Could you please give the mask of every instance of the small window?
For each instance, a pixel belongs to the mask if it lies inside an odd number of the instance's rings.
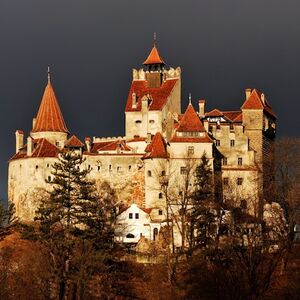
[[[130,164],[128,167],[129,172],[131,170],[132,166]]]
[[[160,209],[159,208],[158,215],[163,215],[163,211]]]
[[[136,237],[132,234],[130,233],[126,235],[126,238],[132,238]]]
[[[220,124],[217,124],[216,129],[219,130],[220,130]]]
[[[227,163],[227,158],[225,156],[222,161],[223,165],[226,166],[228,162]]]
[[[220,146],[220,140],[215,140],[215,144],[216,146]]]
[[[213,126],[209,125],[209,126],[208,130],[211,134],[213,130]]]
[[[113,171],[112,170],[112,165],[109,165],[109,172]]]
[[[226,186],[229,184],[229,178],[228,177],[224,177],[223,180],[223,185]]]
[[[163,193],[160,192],[159,195],[159,199],[162,199],[163,197]]]
[[[36,165],[35,169],[36,167],[36,171],[38,169],[38,165]]]
[[[152,176],[152,174],[151,170],[148,170],[147,172],[147,176],[150,177]]]
[[[237,178],[237,185],[242,185],[243,183],[243,178]]]
[[[117,172],[121,172],[121,167],[119,165],[117,168]]]
[[[139,213],[135,213],[135,219],[139,219]]]
[[[234,131],[234,125],[232,124],[230,124],[230,131]]]
[[[129,219],[133,219],[133,214],[131,213],[129,213]]]
[[[240,156],[238,159],[238,165],[241,166],[243,165],[243,160]]]
[[[47,164],[47,168],[49,168],[49,166],[51,165]]]
[[[48,176],[48,180],[50,183],[51,179],[51,176]]]
[[[135,123],[137,124],[141,124],[143,122],[140,120],[136,120]]]
[[[90,164],[89,166],[88,164],[88,170],[92,169],[91,168]]]
[[[181,196],[183,195],[183,191],[179,191],[178,195]]]
[[[182,175],[186,175],[187,173],[187,167],[181,167],[180,170],[180,174]]]
[[[240,207],[243,209],[247,209],[247,201],[243,199],[242,201],[241,199]]]
[[[230,146],[233,147],[235,146],[235,140],[230,140]]]
[[[60,145],[60,144],[57,140],[56,143],[55,143],[58,148]]]
[[[97,169],[99,172],[101,170],[101,166],[98,166]]]
[[[189,146],[188,149],[188,156],[190,156],[194,154],[194,146]]]
[[[165,170],[164,172],[163,170],[161,173],[161,176],[165,176],[166,174]]]
[[[150,125],[151,124],[154,124],[155,122],[155,120],[149,120]]]

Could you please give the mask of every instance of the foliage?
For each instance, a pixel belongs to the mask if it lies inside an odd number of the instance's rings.
[[[216,206],[214,202],[213,185],[213,177],[211,168],[208,160],[205,153],[201,156],[201,161],[195,172],[195,183],[194,185],[195,189],[193,194],[191,203],[192,203],[191,219],[190,232],[190,240],[193,248],[200,245],[205,246],[211,243],[213,236],[216,231],[216,217],[217,215]]]
[[[36,213],[36,220],[38,224],[38,238],[48,252],[48,257],[51,267],[53,293],[60,299],[79,297],[78,299],[82,299],[91,276],[103,261],[98,257],[106,257],[106,250],[109,251],[112,246],[113,237],[112,234],[112,220],[114,216],[112,209],[113,205],[108,200],[98,196],[96,192],[95,183],[88,179],[89,169],[84,168],[84,160],[81,155],[74,152],[62,152],[59,156],[59,161],[53,165],[53,179],[47,182],[53,187],[49,193],[49,197],[44,198]]]

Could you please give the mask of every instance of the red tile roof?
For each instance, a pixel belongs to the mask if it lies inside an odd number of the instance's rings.
[[[152,101],[149,106],[149,110],[161,110],[164,106],[174,87],[178,80],[179,79],[169,79],[164,81],[160,87],[156,88],[149,88],[147,85],[147,81],[141,80],[133,81],[128,95],[127,102],[125,110],[126,112],[135,111],[141,111],[141,100],[144,96],[148,94],[152,97]],[[136,95],[136,99],[137,103],[136,108],[132,108],[132,95],[134,92]]]
[[[65,144],[66,147],[70,147],[79,148],[84,147],[84,144],[74,135],[72,135],[71,138],[68,139]]]
[[[255,89],[253,89],[250,95],[245,101],[242,106],[241,109],[262,109],[267,113],[273,117],[276,118],[276,116],[271,107],[268,103],[266,99],[265,100],[263,103],[262,97],[262,93],[261,93]]]
[[[158,50],[155,45],[154,45],[150,53],[147,58],[143,63],[144,65],[157,64],[165,64],[163,60],[161,58],[159,54]]]
[[[94,143],[92,148],[91,152],[106,151],[118,151],[116,150],[125,151],[131,151],[131,148],[126,145],[125,141],[124,141],[114,140],[116,141],[98,142]]]
[[[169,156],[167,150],[167,145],[165,141],[160,132],[157,132],[153,138],[150,144],[148,145],[147,146],[145,150],[146,154],[145,153],[144,158],[168,158]]]
[[[223,116],[223,112],[218,109],[213,109],[213,110],[205,114],[206,117],[219,117]]]
[[[225,116],[228,120],[233,121],[239,116],[240,116],[242,112],[240,111],[224,111],[222,112],[224,116],[224,118]]]
[[[239,123],[243,122],[243,114],[241,113],[232,121],[236,122],[240,122]]]
[[[52,86],[50,82],[46,86],[44,93],[39,109],[34,127],[31,132],[53,131],[56,132],[64,132],[68,133],[68,130],[65,124],[55,93]]]
[[[189,104],[181,120],[180,121],[178,128],[177,126],[177,131],[182,132],[205,132],[205,129],[200,119],[195,110],[191,104]]]
[[[60,151],[56,146],[50,143],[50,142],[43,138],[39,139],[37,139],[33,140],[33,151],[31,156],[29,157],[57,157],[57,156]],[[28,158],[27,153],[27,146],[25,145],[20,151],[13,156],[10,160],[12,160],[24,158]]]
[[[241,108],[244,109],[263,109],[264,107],[263,103],[262,102],[261,98],[256,89],[253,89],[250,95],[245,101]]]

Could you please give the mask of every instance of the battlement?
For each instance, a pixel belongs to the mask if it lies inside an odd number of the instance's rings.
[[[181,69],[182,68],[178,67],[175,69],[171,67],[171,68],[167,70],[168,69],[163,70],[163,76],[165,80],[169,79],[173,79],[180,78],[181,76]],[[142,68],[138,70],[137,69],[133,69],[132,72],[133,75],[132,76],[133,80],[146,80],[146,73],[149,73],[149,71],[146,71]]]

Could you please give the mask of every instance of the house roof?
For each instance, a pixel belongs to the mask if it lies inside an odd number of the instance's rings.
[[[266,99],[263,102],[262,97],[262,93],[261,93],[255,89],[253,89],[250,94],[250,96],[246,99],[241,108],[242,109],[261,109],[268,114],[275,118],[276,118],[276,116]]]
[[[168,152],[167,151],[167,145],[165,141],[160,132],[157,132],[153,138],[150,144],[148,144],[145,150],[146,154],[145,153],[144,158],[168,158],[169,156]]]
[[[50,81],[49,81],[45,89],[41,102],[36,119],[35,124],[31,132],[41,132],[45,131],[62,132],[68,133],[68,130],[64,121],[63,116],[58,103],[54,90]]]
[[[93,144],[91,151],[91,152],[106,151],[115,151],[119,150],[124,151],[131,151],[131,148],[127,146],[125,141],[123,140],[115,140],[113,141],[97,142]]]
[[[66,147],[70,147],[79,148],[84,147],[84,144],[78,139],[76,135],[72,135],[71,138],[68,139],[65,144]]]
[[[33,142],[33,151],[31,156],[29,157],[40,157],[38,158],[47,157],[57,157],[57,156],[60,151],[57,147],[48,141],[44,138],[39,138],[41,139],[34,139]],[[23,158],[27,158],[27,146],[25,145],[20,151],[13,156],[10,160],[20,159]]]
[[[132,82],[130,90],[128,95],[127,102],[125,110],[126,112],[135,111],[141,111],[141,100],[144,96],[149,94],[152,100],[149,106],[149,110],[161,110],[166,103],[169,96],[170,96],[173,89],[178,80],[179,79],[168,79],[163,82],[161,86],[157,88],[149,88],[146,80],[136,80]],[[132,94],[135,93],[137,102],[136,107],[132,107]]]
[[[160,55],[158,50],[155,45],[154,45],[150,53],[147,58],[143,63],[144,65],[159,64],[165,64]]]
[[[183,116],[180,121],[178,128],[177,126],[177,131],[180,132],[205,132],[205,129],[203,125],[192,104],[189,104]]]

